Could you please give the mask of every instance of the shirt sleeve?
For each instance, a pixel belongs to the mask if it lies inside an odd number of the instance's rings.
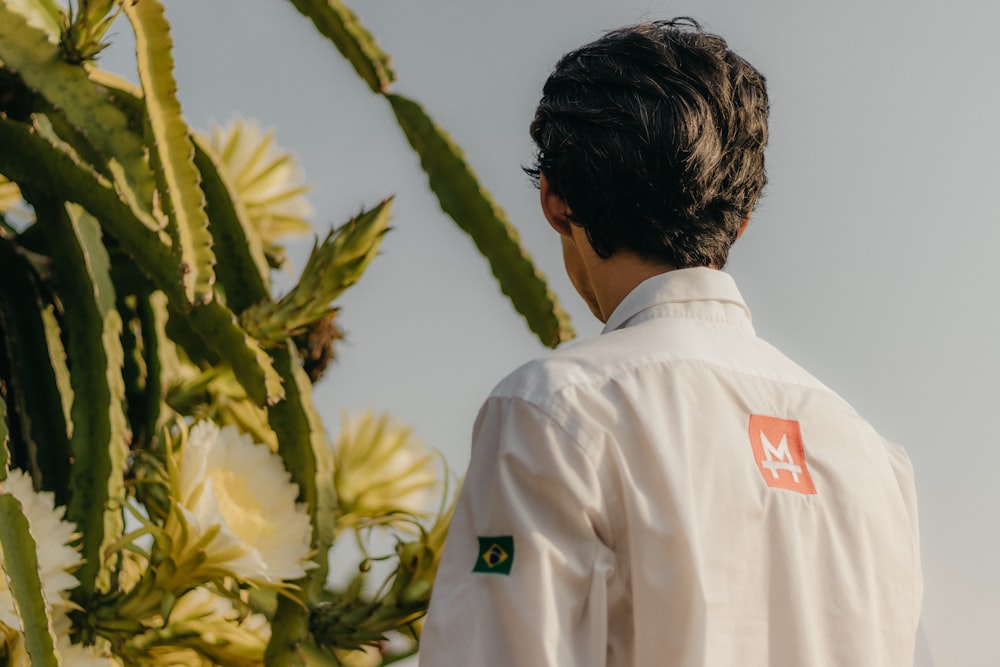
[[[490,398],[481,410],[474,432],[471,459],[444,550],[421,642],[420,663],[423,667],[491,667],[568,665],[591,667],[606,665],[608,584],[614,570],[614,558],[600,478],[586,452],[557,421],[532,404],[517,399]]]
[[[920,549],[919,524],[917,502],[917,495],[912,464],[903,447],[887,440],[887,452],[898,486],[910,520],[912,539],[916,566],[915,596],[918,602],[922,602],[923,592],[923,584]],[[921,611],[919,607],[916,611],[918,615]]]

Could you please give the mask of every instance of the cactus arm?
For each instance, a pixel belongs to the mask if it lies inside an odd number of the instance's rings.
[[[315,558],[318,567],[310,572],[310,580],[314,587],[311,591],[315,599],[325,583],[328,566],[327,553],[334,539],[336,501],[332,486],[333,472],[332,458],[322,421],[313,402],[311,382],[299,363],[294,346],[289,340],[284,347],[273,352],[275,363],[282,376],[286,389],[287,399],[269,409],[268,421],[278,438],[278,450],[295,483],[299,484],[300,492],[299,502],[307,502],[313,526],[313,542],[317,552]]]
[[[126,117],[129,129],[139,136],[144,136],[146,121],[146,109],[142,89],[129,81],[113,73],[92,66],[87,70],[89,79],[109,92],[108,100],[117,107]]]
[[[146,443],[159,431],[163,421],[166,386],[166,375],[175,369],[167,366],[178,363],[176,351],[172,349],[173,343],[167,339],[165,332],[167,316],[166,300],[161,291],[141,297],[137,304],[137,314],[142,334],[143,359],[146,371],[145,394],[143,404],[140,408],[143,412],[142,422],[147,432],[140,434]]]
[[[54,109],[46,109],[41,117],[46,119],[47,138],[53,143],[62,143],[67,144],[83,163],[90,167],[104,178],[113,179],[109,163],[100,152],[96,150],[80,130],[73,126],[62,112]],[[40,116],[39,112],[36,112],[36,121]]]
[[[166,389],[163,376],[164,361],[172,343],[165,339],[166,307],[164,294],[157,290],[124,253],[112,253],[111,275],[118,297],[117,306],[123,321],[122,343],[125,353],[124,373],[125,378],[127,415],[132,432],[132,450],[147,448],[160,429]]]
[[[190,321],[201,337],[221,359],[228,363],[250,399],[260,405],[273,405],[285,397],[281,377],[275,369],[271,359],[256,340],[244,331],[233,312],[217,301],[193,308],[190,313]]]
[[[268,413],[268,421],[278,437],[278,452],[291,476],[292,482],[299,486],[298,502],[306,504],[312,517],[316,511],[316,450],[321,447],[325,448],[322,427],[311,406],[311,392],[308,388],[308,379],[302,384],[297,373],[297,357],[289,341],[285,346],[273,352],[276,367],[281,374],[286,386],[286,400],[271,407]]]
[[[127,415],[132,432],[132,449],[147,448],[153,437],[158,432],[163,394],[161,370],[158,351],[160,340],[154,311],[150,306],[148,293],[127,294],[123,299],[119,293],[118,309],[124,323],[122,341],[125,354],[123,373],[125,380]]]
[[[295,583],[301,588],[289,594],[295,596],[295,600],[280,595],[272,626],[272,635],[264,661],[269,665],[305,665],[302,651],[310,642],[307,605],[311,599],[315,602],[325,583],[328,567],[327,556],[333,537],[334,512],[333,497],[328,482],[333,479],[330,459],[322,424],[313,406],[309,379],[299,365],[293,344],[287,340],[285,346],[274,351],[273,356],[285,382],[287,399],[269,409],[269,421],[278,438],[278,450],[294,481],[300,488],[299,501],[308,504],[313,527],[313,544],[316,550],[314,559],[318,566],[303,579]]]
[[[27,125],[0,117],[0,144],[10,149],[0,152],[0,173],[19,183],[33,185],[41,189],[52,188],[54,196],[78,203],[99,217],[106,232],[118,240],[156,287],[164,292],[173,306],[181,313],[189,307],[170,251],[157,235],[142,225],[138,219],[144,214],[117,193],[102,179],[81,165],[70,155],[42,138]],[[231,310],[216,301],[194,308],[192,319],[195,327],[207,341],[217,334],[223,334],[216,342],[219,355],[230,364],[249,396],[259,404],[272,403],[283,397],[280,378],[273,368],[270,359],[257,344],[240,329]]]
[[[0,293],[0,315],[5,333],[14,400],[11,409],[17,413],[21,427],[21,438],[28,446],[33,468],[40,472],[42,487],[54,491],[58,505],[68,501],[69,475],[71,456],[68,432],[71,427],[69,407],[73,395],[65,353],[59,334],[59,326],[51,306],[42,299],[37,282],[26,263],[10,241],[0,241],[0,283],[5,287]]]
[[[427,115],[419,105],[409,99],[388,92],[393,76],[379,74],[388,59],[354,15],[337,0],[290,0],[302,14],[313,20],[317,27],[352,64],[371,89],[387,98],[408,141],[420,158],[421,165],[442,208],[472,239],[480,252],[488,261],[501,289],[543,344],[553,347],[574,336],[568,316],[521,244],[515,229],[509,223],[504,212],[481,185],[457,146]]]
[[[32,665],[39,667],[58,667],[52,626],[43,596],[38,567],[37,548],[21,505],[15,497],[8,493],[1,493],[0,498],[0,548],[3,558],[3,568],[7,576],[18,614],[22,621],[26,647]],[[6,451],[6,442],[2,447]],[[6,478],[6,469],[2,475]]]
[[[46,306],[41,311],[45,339],[49,353],[49,360],[54,373],[54,379],[61,409],[61,425],[65,425],[65,432],[68,436],[72,434],[72,428],[71,409],[74,396],[67,361],[67,355],[62,341],[61,328],[52,306]],[[60,487],[68,488],[68,484],[64,485],[59,483]],[[58,500],[59,496],[57,491],[56,496],[58,505]],[[55,420],[60,423],[59,417]]]
[[[13,181],[48,190],[60,198],[78,203],[98,217],[108,233],[117,239],[159,288],[164,289],[174,302],[183,299],[177,268],[169,249],[169,238],[150,230],[155,224],[146,213],[136,207],[134,203],[120,196],[107,181],[82,164],[77,157],[60,146],[51,143],[30,125],[0,117],[0,144],[9,150],[0,151],[0,171]]]
[[[259,271],[268,271],[262,248],[257,254],[253,244],[260,244],[255,232],[240,213],[238,203],[210,155],[194,138],[196,165],[201,174],[211,216],[211,229],[219,238],[218,248],[226,261],[220,265],[222,287],[227,290],[227,308],[215,302],[195,309],[195,326],[205,341],[212,342],[214,334],[223,333],[227,343],[216,342],[212,348],[231,365],[248,394],[259,405],[275,402],[283,397],[280,379],[273,369],[270,359],[255,341],[233,326],[233,319],[228,309],[242,310],[244,300],[255,303],[270,297],[267,287],[260,284],[264,279],[254,279],[252,267]],[[91,77],[113,93],[114,100],[134,124],[144,114],[141,91],[113,74],[96,69],[91,71]],[[176,310],[185,311],[163,280],[151,275],[156,286],[163,290]],[[228,272],[229,262],[238,259],[239,268],[231,274]],[[234,300],[228,293],[234,283],[239,283]],[[262,366],[259,373],[248,362],[255,362]],[[131,253],[142,264],[138,254]]]
[[[94,218],[77,205],[64,205],[49,197],[31,197],[39,218],[61,242],[52,246],[54,282],[61,301],[66,304],[65,317],[68,355],[71,361],[70,375],[74,396],[71,412],[73,431],[70,441],[74,462],[70,475],[71,496],[66,515],[80,527],[83,565],[76,574],[81,582],[79,593],[84,599],[98,590],[107,592],[110,587],[110,568],[102,557],[105,548],[120,539],[124,527],[122,512],[118,504],[124,497],[124,473],[129,437],[124,409],[125,387],[122,372],[124,356],[121,340],[122,322],[116,306],[108,256],[101,239],[100,226]]]
[[[114,280],[118,295],[117,308],[123,324],[121,339],[123,351],[123,374],[125,389],[125,410],[128,423],[131,429],[133,447],[137,443],[145,441],[144,423],[143,419],[144,409],[144,400],[147,389],[148,376],[144,353],[144,343],[137,311],[140,296],[135,294],[125,294],[121,282]]]
[[[0,58],[8,68],[14,70],[27,87],[41,95],[50,105],[61,110],[68,122],[78,129],[107,160],[113,160],[122,165],[128,188],[134,192],[140,209],[151,212],[154,180],[146,159],[145,148],[141,138],[129,130],[127,118],[118,108],[108,102],[108,91],[89,79],[84,68],[68,64],[60,58],[58,46],[50,42],[44,32],[27,24],[22,16],[0,2]]]
[[[216,270],[218,280],[225,294],[227,305],[238,314],[251,305],[270,298],[268,282],[270,271],[260,238],[211,153],[195,135],[195,164],[202,176],[201,185],[206,197],[210,229],[215,240],[215,250],[219,260]]]
[[[433,122],[418,104],[404,97],[392,94],[386,96],[408,141],[420,157],[421,165],[442,208],[472,239],[483,256],[487,258],[501,288],[543,344],[553,347],[574,336],[567,316],[541,274],[520,244],[517,232],[510,224],[504,212],[480,184],[458,148],[446,133]]]
[[[150,149],[162,202],[170,220],[170,228],[176,243],[175,250],[181,263],[186,296],[192,304],[204,303],[212,300],[215,277],[214,268],[215,260],[205,207],[205,197],[199,186],[201,178],[194,163],[194,148],[176,96],[177,86],[173,76],[172,40],[162,5],[156,0],[145,0],[137,3],[124,3],[124,10],[135,32],[138,69],[143,89],[149,126],[154,141]]]
[[[290,0],[297,10],[312,21],[320,33],[328,38],[355,69],[359,76],[364,79],[373,92],[386,93],[395,76],[390,66],[390,57],[378,47],[373,37],[358,20],[355,14],[339,0]]]
[[[235,314],[217,300],[193,309],[187,313],[178,310],[171,303],[170,316],[166,327],[169,337],[196,363],[214,366],[224,362],[230,368],[249,399],[259,406],[273,405],[285,397],[281,377],[275,369],[270,356],[264,351],[259,342],[246,332],[239,324]]]
[[[37,547],[21,505],[15,497],[3,491],[0,495],[0,554],[3,560],[3,571],[0,576],[6,576],[24,632],[26,648],[32,664],[41,667],[58,667],[51,621],[43,595],[37,559]],[[0,397],[0,492],[7,477],[9,461],[6,403]]]
[[[45,32],[53,43],[58,43],[61,34],[62,18],[62,12],[53,0],[5,0],[4,4],[10,9],[24,17],[28,24]]]
[[[219,261],[216,267],[217,278],[225,293],[227,306],[238,313],[253,304],[269,298],[269,285],[270,271],[261,241],[233,188],[211,152],[197,134],[191,134],[194,150],[194,164],[201,176],[201,187],[204,193],[210,231],[215,242],[213,248]],[[141,90],[114,74],[94,68],[90,73],[91,79],[111,91],[114,102],[140,131],[145,117],[145,108]]]

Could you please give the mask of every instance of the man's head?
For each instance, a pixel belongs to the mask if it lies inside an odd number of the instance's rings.
[[[598,257],[609,258],[618,250],[630,250],[646,260],[674,268],[724,265],[729,251],[765,186],[764,151],[767,140],[768,101],[764,77],[717,36],[704,32],[693,19],[677,19],[618,29],[564,56],[548,79],[530,131],[538,152],[535,166],[527,171],[537,182],[543,175],[549,189],[567,204],[570,222],[581,227]]]

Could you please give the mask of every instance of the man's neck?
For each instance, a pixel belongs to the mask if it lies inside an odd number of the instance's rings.
[[[591,271],[595,294],[599,308],[599,319],[605,323],[624,298],[639,284],[652,277],[673,270],[671,266],[649,261],[630,251],[618,251],[611,257],[592,264]]]
[[[649,278],[673,270],[673,266],[645,258],[634,251],[623,249],[616,250],[609,258],[602,258],[597,255],[590,243],[585,230],[580,225],[568,224],[556,226],[562,236],[564,262],[571,281],[594,315],[604,323],[626,296],[638,285]]]

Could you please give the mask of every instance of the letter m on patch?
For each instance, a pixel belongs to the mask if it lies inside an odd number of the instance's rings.
[[[799,422],[761,415],[750,415],[749,424],[749,438],[757,466],[766,484],[772,488],[779,488],[806,494],[815,494],[816,490],[807,467],[803,442]]]

